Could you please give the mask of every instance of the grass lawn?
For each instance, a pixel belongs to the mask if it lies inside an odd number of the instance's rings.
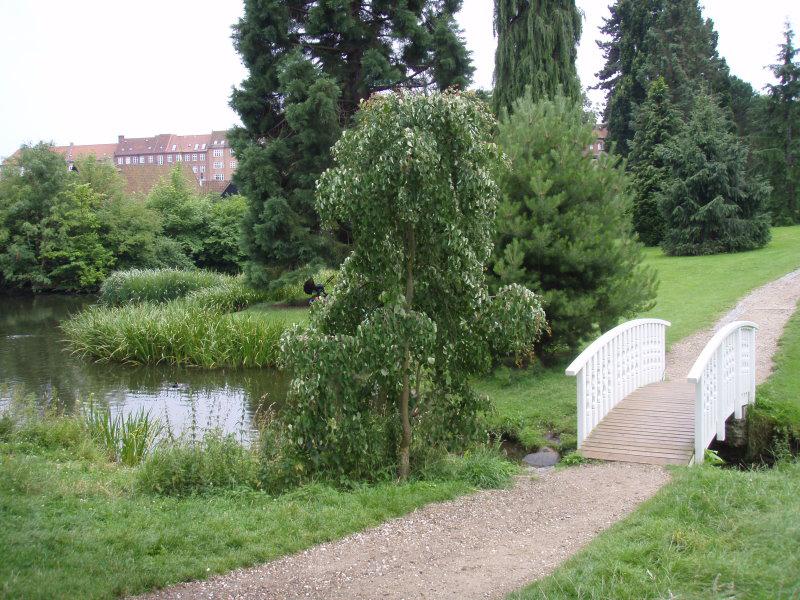
[[[774,469],[745,471],[707,466],[675,468],[673,481],[631,516],[604,533],[552,575],[513,595],[517,599],[579,599],[636,598],[796,600],[800,597],[800,461],[787,458]],[[800,313],[796,313],[783,336],[774,374],[758,388],[755,411],[771,418],[776,425],[797,432],[800,428]]]
[[[672,326],[668,330],[668,344],[711,324],[750,291],[800,267],[800,226],[773,228],[773,238],[768,246],[760,250],[744,253],[694,257],[667,257],[658,249],[647,249],[646,262],[658,270],[660,282],[656,306],[642,316],[653,316],[672,321]],[[560,437],[560,449],[565,452],[574,448],[576,439],[575,404],[575,380],[562,374],[566,365],[560,365],[547,369],[539,368],[513,373],[502,370],[475,383],[479,391],[489,395],[495,403],[496,412],[488,418],[494,429],[511,435],[530,448],[541,446],[548,434]]]
[[[417,482],[403,485],[381,484],[346,492],[315,484],[275,498],[252,490],[179,498],[157,496],[134,492],[135,470],[92,459],[76,459],[74,450],[40,452],[0,442],[0,549],[0,598],[107,598],[136,593],[265,561],[367,528],[431,502],[445,500],[475,489],[461,481]]]

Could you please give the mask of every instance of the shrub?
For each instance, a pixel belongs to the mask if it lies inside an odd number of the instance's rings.
[[[177,441],[165,444],[157,448],[140,467],[137,476],[137,487],[143,491],[171,496],[189,495],[224,489],[249,488],[259,489],[259,465],[257,455],[251,450],[243,446],[232,436],[226,436],[217,430],[207,433],[199,442]]]
[[[467,451],[462,455],[447,454],[430,464],[426,465],[420,474],[420,478],[425,479],[456,481],[462,481],[480,489],[508,488],[513,482],[514,476],[520,472],[520,468],[505,457],[495,448],[480,447]]]
[[[230,277],[203,270],[168,269],[132,269],[112,273],[101,286],[99,299],[101,303],[111,306],[119,306],[132,303],[151,302],[160,303],[183,297],[191,292],[232,282]]]
[[[552,335],[544,338],[544,350],[551,355],[569,353],[598,328],[605,330],[617,324],[620,318],[635,314],[649,307],[655,296],[655,271],[643,266],[643,250],[632,231],[627,177],[618,158],[603,153],[595,160],[586,150],[595,138],[579,103],[563,97],[535,102],[529,93],[515,103],[513,113],[503,118],[499,127],[498,142],[510,161],[510,168],[502,173],[499,183],[504,197],[498,212],[498,234],[494,250],[493,269],[501,284],[521,283],[541,295]]]

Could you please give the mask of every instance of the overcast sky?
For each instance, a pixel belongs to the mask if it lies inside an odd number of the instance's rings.
[[[123,3],[105,0],[0,0],[0,23],[4,24],[0,41],[0,157],[10,155],[21,143],[51,140],[58,144],[114,143],[120,133],[132,138],[162,133],[191,134],[227,128],[238,120],[227,104],[231,88],[246,75],[230,41],[230,27],[242,13],[241,0],[141,0]],[[704,0],[704,14],[714,20],[719,36],[719,52],[726,58],[732,72],[760,89],[771,79],[764,66],[774,62],[786,18],[797,28],[800,23],[800,0]],[[459,19],[476,66],[475,86],[491,88],[495,42],[492,30],[492,0],[465,0]],[[584,86],[592,86],[603,61],[595,43],[610,0],[577,0],[585,18],[578,58],[578,71]],[[589,97],[599,103],[603,96],[596,91]]]

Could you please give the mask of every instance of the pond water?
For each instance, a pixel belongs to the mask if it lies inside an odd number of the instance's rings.
[[[163,366],[133,367],[112,363],[98,364],[72,356],[66,350],[59,324],[71,314],[94,302],[95,298],[83,296],[42,295],[38,296],[0,296],[0,406],[5,406],[14,398],[33,398],[38,405],[57,405],[67,411],[73,411],[90,402],[110,408],[113,414],[147,410],[178,434],[194,426],[199,430],[215,427],[246,437],[253,429],[253,419],[256,412],[284,399],[288,382],[285,376],[273,369],[203,370]]]

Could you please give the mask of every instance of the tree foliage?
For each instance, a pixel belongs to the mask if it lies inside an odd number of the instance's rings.
[[[575,64],[581,32],[581,15],[573,0],[494,0],[494,29],[498,39],[495,55],[495,84],[493,98],[495,109],[499,115],[502,109],[510,110],[514,101],[522,95],[529,86],[535,99],[552,97],[559,91],[576,99],[580,97],[581,90]]]
[[[779,224],[790,224],[800,222],[800,153],[800,62],[798,58],[800,51],[794,44],[794,33],[787,22],[777,62],[769,67],[778,83],[767,85],[767,99],[763,107],[758,138],[757,164],[760,172],[765,173],[772,186],[770,208],[774,221]]]
[[[250,74],[232,94],[231,103],[244,124],[231,130],[230,140],[239,161],[236,182],[250,203],[244,230],[245,249],[249,257],[247,272],[252,283],[264,285],[286,273],[316,262],[338,262],[349,239],[346,228],[335,235],[322,233],[314,207],[315,179],[330,163],[330,149],[359,106],[372,92],[400,88],[444,88],[466,85],[473,70],[453,16],[460,8],[461,0],[382,1],[312,1],[246,0],[244,15],[234,29],[234,44]]]
[[[665,145],[665,161],[670,173],[670,182],[665,186],[660,203],[665,217],[665,233],[662,245],[667,254],[690,255],[748,250],[764,246],[770,238],[770,221],[766,205],[770,187],[759,178],[750,175],[747,170],[747,150],[731,131],[730,122],[710,94],[702,92],[696,95],[694,107],[687,124],[673,140]]]
[[[647,98],[639,112],[636,125],[636,131],[629,156],[628,164],[632,182],[633,196],[632,221],[634,228],[643,242],[649,246],[659,245],[664,235],[664,219],[658,204],[659,195],[671,176],[664,157],[664,147],[680,130],[683,125],[681,118],[672,105],[666,83],[663,78],[658,78],[650,87]]]
[[[616,325],[620,317],[630,316],[648,307],[655,295],[655,275],[642,265],[642,247],[633,234],[629,221],[630,200],[627,177],[617,158],[603,153],[596,161],[585,150],[594,139],[592,129],[578,102],[559,96],[552,100],[535,101],[530,93],[515,103],[511,116],[500,122],[498,141],[511,162],[511,168],[500,180],[503,197],[498,219],[498,235],[493,268],[501,283],[521,283],[542,295],[553,335],[545,341],[548,353],[558,353],[576,348],[584,338],[595,331]]]
[[[329,298],[314,304],[310,325],[287,333],[282,344],[286,362],[294,374],[285,415],[291,427],[289,438],[294,460],[305,473],[319,471],[367,480],[398,466],[401,477],[409,475],[413,424],[421,448],[458,446],[478,434],[476,415],[485,405],[469,386],[468,376],[489,367],[492,351],[526,354],[541,332],[545,321],[537,296],[516,286],[503,291],[494,302],[489,298],[483,268],[491,253],[497,191],[494,176],[500,153],[489,139],[494,122],[484,102],[471,94],[447,93],[427,95],[402,93],[375,96],[364,105],[355,127],[344,134],[334,148],[335,166],[322,174],[316,203],[325,224],[351,223],[354,250],[341,266],[338,282]]]
[[[700,84],[710,86],[711,91],[718,95],[727,110],[731,106],[729,70],[724,59],[719,56],[717,49],[717,35],[710,19],[703,19],[698,0],[617,0],[610,8],[610,15],[601,30],[609,39],[598,43],[607,62],[598,74],[600,81],[599,87],[607,91],[607,103],[605,117],[609,130],[609,140],[623,156],[627,156],[635,131],[635,120],[639,107],[644,103],[651,82],[660,77],[664,78],[671,95],[671,101],[685,119],[691,110],[694,93]]]

